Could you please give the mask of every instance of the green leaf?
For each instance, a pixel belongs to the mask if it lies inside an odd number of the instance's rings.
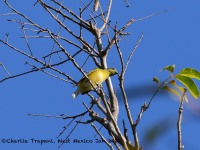
[[[183,71],[182,69],[178,75],[184,76],[197,79],[198,80],[200,80],[200,72],[199,72],[196,70],[192,68],[184,68]]]
[[[159,78],[155,77],[153,77],[153,81],[159,84],[160,82]]]
[[[196,99],[198,99],[199,95],[199,91],[198,88],[195,83],[191,78],[179,75],[176,75],[175,78],[183,84],[190,92],[192,96]]]
[[[175,80],[169,80],[171,81],[167,82],[179,90],[181,93],[182,95],[185,91],[185,87],[179,86],[177,85]],[[184,99],[188,104],[188,99],[186,95],[185,95]],[[180,101],[182,97],[180,94],[180,97],[178,96],[180,99]]]
[[[175,89],[171,88],[166,85],[167,86],[163,86],[162,89],[164,89],[174,94],[180,98],[181,98],[181,96]]]
[[[166,66],[163,70],[166,70],[172,72],[170,73],[174,72],[175,68],[175,65],[168,65],[170,66]]]

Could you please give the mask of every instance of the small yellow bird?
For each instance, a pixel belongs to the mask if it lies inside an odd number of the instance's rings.
[[[78,82],[77,86],[78,86],[76,91],[72,94],[72,98],[75,99],[79,94],[83,94],[82,95],[92,90],[93,90],[93,86],[95,88],[102,83],[109,77],[114,75],[117,74],[117,70],[115,68],[111,68],[103,69],[97,68],[87,73],[88,80],[86,77],[84,77]],[[90,79],[91,83],[90,83],[88,79]],[[91,84],[92,82],[92,86]]]

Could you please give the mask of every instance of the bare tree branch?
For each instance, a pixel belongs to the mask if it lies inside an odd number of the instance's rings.
[[[21,26],[18,28],[24,32],[22,37],[28,48],[29,52],[27,52],[14,46],[8,42],[8,34],[5,41],[0,39],[0,42],[10,48],[14,51],[28,59],[25,63],[31,66],[31,70],[11,76],[5,67],[1,64],[5,71],[7,72],[8,76],[0,80],[0,83],[9,79],[18,77],[35,72],[40,71],[57,79],[64,81],[73,85],[77,85],[77,83],[69,74],[62,71],[61,67],[68,63],[86,78],[92,86],[97,95],[93,96],[92,93],[87,93],[91,101],[91,107],[89,107],[84,103],[86,111],[80,114],[71,116],[65,115],[51,116],[53,115],[28,114],[32,116],[40,116],[54,118],[69,119],[69,122],[59,134],[59,138],[75,121],[75,125],[66,137],[67,140],[79,124],[90,124],[101,138],[107,145],[112,150],[115,145],[118,150],[122,148],[128,150],[129,143],[131,143],[128,138],[128,130],[123,119],[123,127],[124,131],[120,129],[118,122],[119,114],[119,108],[118,99],[115,92],[111,78],[106,79],[106,89],[99,84],[97,89],[93,85],[84,70],[90,63],[97,67],[105,69],[109,67],[108,60],[109,51],[116,45],[117,52],[119,55],[121,66],[121,71],[119,75],[119,84],[123,97],[127,118],[131,127],[136,149],[140,150],[139,140],[137,135],[136,128],[141,119],[143,113],[150,105],[155,95],[153,96],[148,105],[144,104],[138,117],[135,123],[134,123],[126,94],[124,88],[124,76],[129,65],[131,59],[135,51],[143,38],[143,33],[131,52],[126,63],[125,64],[119,44],[120,40],[126,40],[126,36],[131,34],[128,32],[124,32],[135,20],[131,19],[121,28],[117,29],[117,25],[113,26],[110,21],[111,9],[113,0],[108,0],[107,5],[103,5],[103,1],[96,1],[96,8],[101,9],[97,13],[91,10],[94,1],[92,0],[86,3],[81,0],[79,1],[83,4],[77,13],[75,9],[69,9],[69,7],[65,6],[63,1],[52,0],[51,3],[43,0],[38,0],[34,5],[39,4],[49,15],[52,20],[56,22],[58,30],[55,32],[47,27],[40,26],[40,25],[33,21],[24,14],[18,11],[5,0],[2,1],[4,2],[12,12],[10,13],[0,15],[1,16],[6,16],[14,14],[18,17],[20,17],[20,21],[17,20],[19,19],[7,20]],[[46,39],[54,44],[52,46],[46,53],[39,57],[35,56],[35,52],[30,46],[29,39],[34,40]],[[114,145],[113,145],[108,142],[96,127],[94,124],[98,123],[112,136]],[[157,15],[152,13],[152,15],[136,20],[137,21],[143,20],[152,16]],[[125,0],[128,7],[129,5],[128,0]],[[92,108],[95,104],[98,108]],[[32,35],[27,35],[27,33],[32,33]],[[87,38],[91,35],[92,39]],[[82,119],[88,114],[87,118]],[[161,89],[157,89],[156,93]],[[59,147],[60,147],[64,144],[62,143]],[[78,60],[82,57],[81,61]]]
[[[122,55],[122,53],[119,47],[117,39],[115,39],[115,42],[118,53],[120,58],[121,66],[121,74],[119,76],[119,80],[120,84],[119,82],[120,87],[123,97],[125,107],[127,115],[130,125],[132,129],[132,131],[134,138],[135,145],[138,150],[140,148],[139,143],[138,137],[135,126],[134,125],[133,119],[131,114],[129,106],[128,101],[124,88],[124,76],[126,69],[127,65],[128,67],[128,63],[127,63],[125,67],[124,62]],[[127,62],[128,62],[129,62],[134,50],[136,49],[134,48],[131,53]],[[137,48],[137,46],[139,42],[138,42],[135,47]],[[138,40],[141,41],[141,38]]]
[[[125,26],[123,26],[120,30],[116,31],[115,30],[115,34],[108,45],[107,46],[104,51],[104,53],[108,53],[108,52],[115,43],[116,38],[117,40],[118,35],[120,35],[125,29],[131,25],[134,21],[132,18],[131,20],[127,22]]]
[[[179,111],[177,112],[179,112],[177,124],[177,128],[178,140],[178,150],[183,150],[184,146],[182,143],[182,138],[181,125],[182,121],[183,109],[183,103],[186,95],[187,89],[184,89],[183,95],[182,95],[180,104],[179,109]]]
[[[109,0],[109,5],[108,6],[107,13],[104,24],[102,26],[99,30],[101,32],[102,32],[104,28],[105,28],[107,23],[110,16],[111,8],[112,4],[112,0]]]
[[[106,140],[96,127],[92,122],[91,125],[100,137],[104,142],[107,146],[108,144],[108,147],[112,150],[114,150],[113,146]]]
[[[88,23],[82,19],[82,18],[77,15],[72,11],[68,9],[68,8],[63,5],[62,5],[58,2],[55,0],[52,1],[54,2],[62,8],[68,12],[82,23],[80,24],[81,23],[77,23],[77,24],[90,31],[90,27],[89,23]],[[69,18],[68,19],[72,21],[74,21]]]

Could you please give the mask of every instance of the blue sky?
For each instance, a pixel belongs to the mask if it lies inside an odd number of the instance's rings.
[[[170,9],[171,11],[157,15],[146,20],[135,22],[126,30],[133,34],[127,37],[128,40],[122,41],[120,45],[125,59],[127,58],[130,52],[142,33],[144,33],[144,38],[135,53],[131,61],[125,77],[125,85],[130,104],[131,111],[135,120],[143,103],[149,100],[154,92],[155,86],[152,82],[153,76],[158,76],[162,80],[168,77],[169,74],[160,70],[167,65],[176,64],[176,74],[183,68],[188,67],[194,68],[200,71],[199,60],[200,41],[199,37],[200,33],[200,11],[199,9],[200,1],[196,0],[189,2],[185,0],[179,1],[130,1],[131,7],[126,8],[123,0],[114,3],[111,11],[111,18],[113,22],[118,21],[119,26],[125,25],[131,18],[138,19],[163,10]],[[59,144],[56,137],[69,122],[69,120],[65,120],[53,118],[27,116],[27,114],[40,114],[57,115],[64,114],[73,115],[86,111],[81,102],[84,102],[89,105],[89,100],[87,96],[79,96],[74,102],[70,96],[76,88],[64,82],[46,75],[40,72],[31,74],[0,83],[0,116],[1,120],[0,139],[28,140],[28,143],[16,144],[4,143],[0,142],[0,149],[21,149],[54,150],[58,148]],[[179,103],[172,97],[163,92],[155,98],[149,110],[145,112],[141,121],[138,127],[138,132],[139,138],[144,149],[153,150],[163,150],[176,149],[177,145],[177,136],[176,125],[178,114],[178,109]],[[200,114],[200,102],[189,96],[189,103],[184,105],[183,123],[182,125],[183,143],[186,150],[191,149],[196,150],[200,149],[198,142],[200,132],[199,128],[200,124],[199,118]],[[79,125],[70,137],[70,142],[63,145],[60,149],[78,149],[82,148],[87,149],[106,149],[105,144],[100,143],[96,143],[96,139],[100,139],[98,136],[94,138],[95,132],[90,125]],[[36,1],[30,1],[26,2],[12,2],[11,4],[42,26],[47,27],[53,31],[57,31],[58,26],[38,4],[35,8],[33,5]],[[2,44],[1,44],[0,56],[0,60],[7,68],[12,75],[25,71],[31,68],[23,63],[29,60],[21,56]],[[17,47],[28,51],[24,39],[18,38],[23,36],[22,31],[18,29],[19,25],[7,21],[7,18],[12,19],[21,19],[16,16],[10,16],[4,17],[0,17],[1,23],[0,38],[5,40],[5,33],[9,33],[9,42]],[[52,46],[52,42],[48,40],[39,39],[32,39],[28,41],[35,53],[34,54],[39,57],[47,53]],[[120,70],[119,62],[114,47],[110,52],[108,58],[108,66],[116,68]],[[69,63],[59,69],[69,73],[74,79],[78,81],[82,75],[73,69]],[[122,120],[125,116],[123,103],[120,99],[120,93],[119,95],[120,114],[118,122],[122,127]],[[32,143],[32,140],[54,139],[55,143],[48,143],[41,145],[37,143]],[[93,144],[81,144],[73,143],[73,139],[85,139],[92,140]],[[4,14],[10,12],[6,6],[1,1],[0,6],[0,14]],[[114,83],[114,88],[119,92],[119,88],[116,75],[112,79]],[[75,124],[74,124],[58,139],[64,139],[72,129]],[[0,67],[0,80],[8,75]],[[95,66],[89,63],[83,68],[88,71]],[[78,7],[69,1],[69,7],[78,10]],[[101,130],[105,134],[105,138],[111,138],[107,135],[105,130]],[[68,50],[73,53],[73,49],[69,46]],[[82,58],[77,61],[82,64]],[[86,38],[90,39],[89,34]],[[152,136],[155,135],[155,140]]]

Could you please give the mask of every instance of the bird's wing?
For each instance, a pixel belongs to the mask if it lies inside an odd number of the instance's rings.
[[[83,77],[79,82],[80,85],[81,83],[81,87],[84,88],[88,88],[88,87],[90,84],[89,80],[87,78]]]
[[[87,76],[89,76],[93,73],[97,71],[98,68],[97,68],[93,70],[92,70],[87,73]]]
[[[97,71],[97,69],[93,69],[95,70],[92,70],[87,73],[86,73],[89,79],[89,76],[93,73]],[[81,78],[79,82],[79,83],[82,82],[87,82],[83,80],[86,80],[86,77],[85,76]]]
[[[82,77],[78,83],[80,83],[85,82],[83,81],[87,78],[83,77]]]
[[[90,80],[87,80],[84,85],[85,89],[86,88],[92,84],[88,81]]]

